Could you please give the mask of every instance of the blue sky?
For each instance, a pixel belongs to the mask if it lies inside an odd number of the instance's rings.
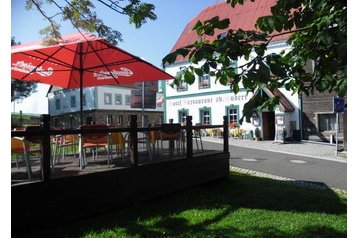
[[[149,21],[138,29],[128,23],[128,18],[117,13],[95,0],[93,0],[97,8],[97,15],[104,20],[105,24],[121,32],[124,41],[119,43],[118,46],[123,49],[148,61],[156,66],[161,67],[161,59],[171,50],[188,22],[198,14],[206,7],[221,1],[217,0],[146,0],[156,6],[155,12],[158,17],[156,21]],[[47,23],[41,15],[37,11],[33,10],[26,11],[25,6],[25,0],[11,0],[11,36],[15,37],[16,41],[23,43],[34,41],[42,39],[38,31],[47,25]],[[20,103],[12,104],[12,111],[19,112],[20,109],[25,113],[47,113],[47,106],[45,98],[46,92],[49,87],[48,85],[39,85],[38,93]],[[58,22],[62,24],[61,31],[63,35],[77,31],[68,23]],[[50,13],[54,13],[58,9],[53,5],[45,10]],[[61,5],[63,1],[57,0]]]

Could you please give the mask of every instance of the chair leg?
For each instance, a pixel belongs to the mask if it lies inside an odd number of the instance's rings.
[[[18,156],[19,156],[17,152],[15,156],[16,161],[16,165],[17,169],[19,169]]]
[[[204,152],[202,140],[201,136],[198,138],[200,139],[201,147],[202,152]]]
[[[25,150],[25,159],[28,176],[28,179],[31,180],[32,178],[32,173],[30,161],[30,156],[27,150]]]

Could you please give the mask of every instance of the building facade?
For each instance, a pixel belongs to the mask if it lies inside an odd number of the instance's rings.
[[[103,124],[112,125],[120,127],[126,127],[130,124],[130,115],[137,115],[139,127],[148,125],[150,123],[161,123],[163,120],[163,109],[161,100],[162,94],[161,92],[155,92],[156,99],[155,108],[132,108],[132,103],[131,91],[135,89],[135,88],[116,86],[101,86],[97,87],[88,87],[83,89],[83,120],[84,124]],[[48,94],[48,98],[49,112],[51,116],[51,123],[53,127],[61,127],[74,129],[80,127],[80,94],[79,89],[53,89]]]
[[[285,133],[288,137],[295,131],[300,129],[299,113],[300,97],[284,89],[280,89],[274,92],[272,92],[267,89],[257,91],[254,93],[248,93],[240,84],[240,91],[235,95],[230,89],[230,83],[223,85],[219,83],[215,83],[215,78],[205,74],[203,77],[197,77],[194,83],[190,85],[183,83],[177,86],[171,87],[168,81],[165,88],[165,120],[171,119],[175,122],[185,123],[185,117],[190,114],[193,118],[193,124],[209,124],[213,125],[222,124],[223,116],[228,116],[229,124],[235,124],[246,131],[255,131],[257,127],[261,132],[261,136],[265,139],[273,140],[277,136],[277,132]],[[196,16],[187,26],[172,49],[172,51],[184,46],[194,43],[197,39],[196,33],[190,30],[198,20],[204,21],[218,15],[222,18],[229,18],[231,23],[229,28],[234,29],[242,28],[246,30],[253,28],[258,13],[263,15],[268,14],[274,1],[266,0],[253,3],[248,2],[243,5],[232,8],[224,2],[218,3],[208,7]],[[243,114],[244,103],[245,104],[258,93],[267,97],[280,96],[280,104],[271,112],[267,110],[257,111],[249,123],[244,121],[242,125],[237,125]],[[268,47],[268,53],[289,50],[285,40],[283,37],[275,39]],[[179,58],[174,64],[166,66],[166,70],[169,74],[174,75],[183,67],[189,66],[188,59],[183,58]],[[232,66],[236,68],[248,62],[240,58],[236,61],[232,61]],[[217,31],[212,39],[221,34],[225,34],[224,31]],[[200,63],[192,66],[196,67],[201,67]],[[252,58],[256,56],[254,51],[251,56]],[[211,40],[209,36],[206,40]],[[238,18],[242,20],[238,22]]]
[[[268,97],[277,96],[281,99],[279,105],[272,111],[265,110],[256,112],[250,123],[244,122],[240,127],[244,129],[254,131],[257,127],[261,132],[262,139],[271,140],[284,137],[290,137],[297,140],[301,139],[332,142],[332,136],[335,132],[335,114],[333,113],[332,102],[334,95],[330,93],[324,94],[317,94],[309,96],[295,94],[282,88],[272,91],[265,88],[254,93],[247,93],[241,84],[239,93],[235,94],[230,90],[230,85],[215,84],[215,78],[208,75],[197,77],[194,83],[190,85],[183,83],[178,86],[171,87],[171,81],[166,82],[164,94],[165,102],[164,108],[166,121],[172,119],[176,122],[185,123],[185,118],[188,114],[193,117],[193,124],[222,124],[223,116],[227,115],[230,123],[236,123],[242,116],[244,104],[258,93]],[[199,39],[196,33],[191,30],[199,19],[202,22],[218,15],[221,19],[228,18],[230,22],[229,29],[253,30],[257,17],[271,14],[270,8],[275,4],[276,0],[262,0],[253,2],[248,1],[243,5],[238,5],[234,8],[224,2],[218,3],[207,7],[189,22],[173,47],[172,52],[179,48],[192,44]],[[290,50],[286,42],[288,35],[282,35],[273,39],[268,47],[267,53],[277,53]],[[173,76],[182,68],[190,65],[187,58],[179,57],[175,63],[166,66],[166,71]],[[219,34],[225,34],[225,30],[216,30],[214,36],[205,36],[204,40],[214,40]],[[232,62],[234,68],[248,62],[240,58]],[[339,121],[341,126],[339,137],[343,141],[343,116],[341,115]],[[193,67],[200,67],[203,61]],[[254,51],[251,57],[255,57]]]

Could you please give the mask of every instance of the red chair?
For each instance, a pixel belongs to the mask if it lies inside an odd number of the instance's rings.
[[[30,154],[33,153],[40,153],[41,168],[39,169],[42,169],[42,157],[41,153],[40,146],[39,147],[41,137],[37,136],[28,136],[24,137],[12,137],[11,140],[11,153],[16,154],[16,162],[17,168],[19,168],[18,159],[18,155],[22,155],[23,160],[25,160],[28,177],[29,180],[32,179],[32,171],[30,158]],[[37,130],[41,127],[35,126],[28,126],[30,127],[20,128],[16,128],[13,130],[18,131],[24,131]]]
[[[80,167],[84,167],[87,162],[86,157],[86,149],[90,148],[92,151],[93,161],[95,161],[98,157],[98,148],[101,147],[105,147],[107,151],[108,168],[109,166],[110,168],[110,163],[112,159],[112,155],[110,147],[111,145],[110,140],[111,142],[110,134],[106,133],[85,134],[85,133],[81,135],[81,140],[80,152],[82,155],[80,157]],[[108,125],[84,125],[79,128],[82,129],[108,129]],[[81,162],[81,157],[84,158]]]

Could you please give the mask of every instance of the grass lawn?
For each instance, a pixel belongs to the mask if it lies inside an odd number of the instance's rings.
[[[35,237],[249,237],[306,237],[346,237],[347,229],[347,207],[345,195],[336,193],[331,190],[315,190],[275,180],[244,175],[232,171],[228,178],[217,181],[190,189],[185,190],[149,201],[126,206],[109,213],[90,218],[55,229],[32,234]]]

